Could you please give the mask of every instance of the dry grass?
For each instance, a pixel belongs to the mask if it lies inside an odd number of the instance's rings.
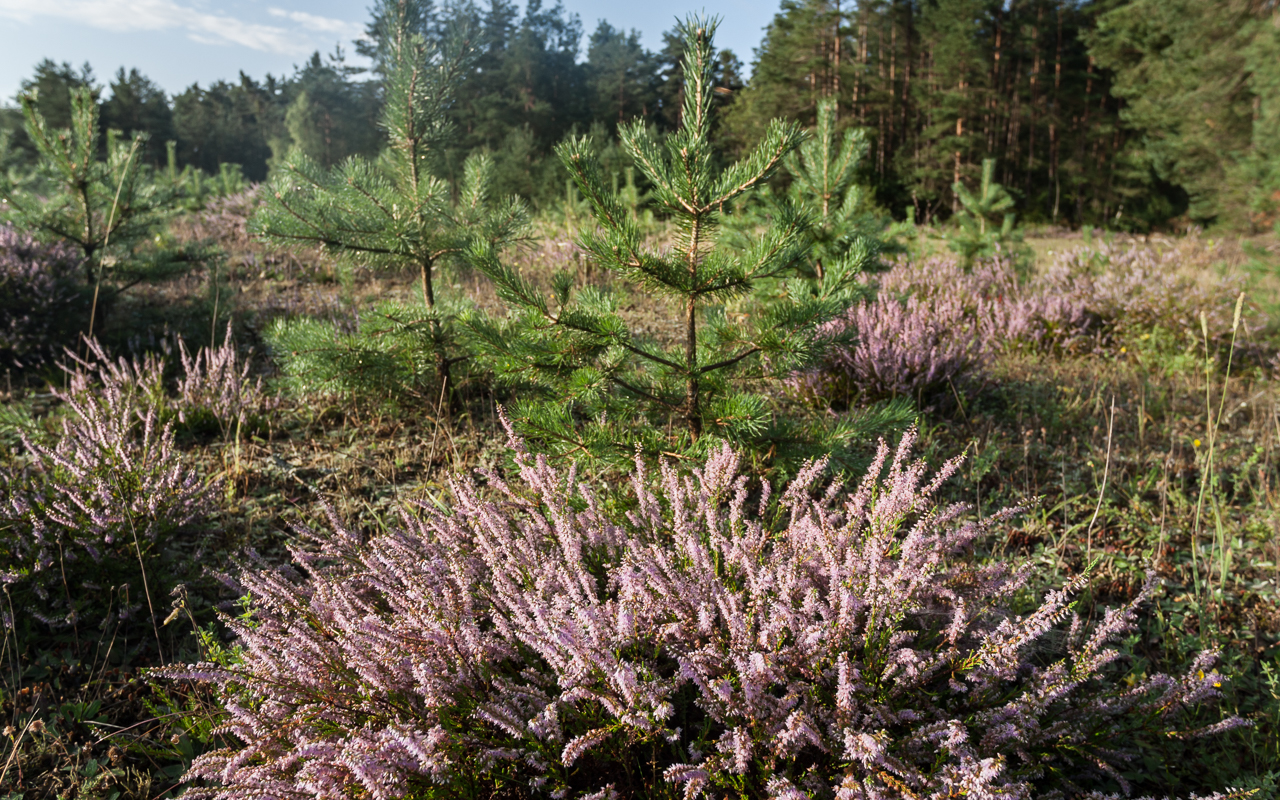
[[[1137,338],[1117,352],[1066,358],[1001,357],[984,383],[964,392],[955,406],[920,419],[928,458],[939,461],[967,449],[969,459],[950,496],[976,504],[979,514],[1034,498],[1026,514],[984,556],[1028,559],[1045,586],[1093,565],[1094,593],[1080,605],[1086,614],[1133,593],[1149,563],[1166,579],[1166,589],[1135,646],[1133,669],[1176,670],[1195,647],[1221,645],[1235,677],[1228,703],[1254,717],[1259,726],[1203,751],[1186,750],[1162,757],[1185,760],[1180,774],[1202,773],[1193,788],[1220,778],[1228,768],[1256,772],[1280,768],[1280,719],[1279,676],[1280,606],[1280,388],[1266,364],[1222,370],[1224,352],[1205,355],[1177,340]],[[326,507],[370,530],[384,524],[406,504],[446,502],[447,476],[504,459],[493,396],[482,386],[472,387],[464,410],[444,420],[427,408],[357,407],[321,398],[287,398],[257,434],[235,441],[187,440],[187,453],[228,485],[225,501],[202,542],[204,564],[227,570],[249,548],[277,564],[286,559],[285,545],[307,546],[299,528],[322,523]],[[193,732],[207,715],[198,696],[179,686],[163,699],[139,680],[137,668],[158,658],[140,633],[109,657],[81,657],[56,640],[44,653],[6,637],[0,709],[16,730],[0,761],[14,755],[9,787],[36,795],[151,797],[170,788],[193,747]],[[115,309],[107,334],[119,344],[166,327],[199,342],[230,316],[243,342],[256,344],[262,327],[279,315],[305,313],[341,321],[380,301],[419,302],[417,275],[346,270],[320,254],[275,254],[241,237],[228,237],[228,259],[213,270],[134,292]],[[1275,237],[1231,238],[1110,236],[1112,244],[1168,249],[1181,272],[1216,287],[1226,275],[1244,280],[1255,314],[1280,314],[1280,246]],[[565,233],[547,224],[540,239],[511,256],[528,279],[545,286],[559,269],[618,293],[636,331],[669,343],[679,336],[675,313],[650,296],[631,292],[592,266]],[[98,700],[105,727],[70,721],[55,736],[15,736],[28,719],[53,719],[65,704]],[[459,270],[448,272],[441,287],[498,314],[503,307],[485,278]],[[235,596],[197,571],[189,576],[192,620],[208,626],[212,604]],[[1038,269],[1060,254],[1086,244],[1079,235],[1052,231],[1026,237]],[[204,648],[180,619],[162,632],[167,657],[196,658]],[[936,232],[922,231],[915,254],[946,251]],[[1274,350],[1273,323],[1253,334]],[[51,687],[35,702],[30,688]],[[73,661],[82,678],[65,675]]]

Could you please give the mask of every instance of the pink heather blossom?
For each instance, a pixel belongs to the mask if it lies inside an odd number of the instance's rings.
[[[207,413],[215,419],[225,436],[233,435],[253,414],[268,410],[270,403],[264,391],[262,378],[250,379],[251,364],[240,356],[233,341],[231,326],[229,322],[221,346],[201,349],[194,355],[189,353],[183,340],[179,339],[179,350],[184,375],[178,380],[177,397],[174,402],[182,422],[194,412]]]
[[[449,504],[404,508],[399,526],[366,537],[334,518],[312,547],[293,552],[299,569],[251,570],[240,577],[253,615],[227,620],[240,642],[237,662],[169,668],[160,674],[212,683],[221,694],[231,746],[198,756],[188,774],[190,798],[458,796],[481,782],[490,792],[556,797],[648,796],[661,786],[690,800],[697,797],[1010,798],[1114,793],[1134,735],[1175,731],[1184,712],[1216,696],[1212,653],[1187,675],[1142,677],[1132,686],[1110,683],[1097,670],[1121,657],[1116,642],[1132,628],[1138,606],[1155,588],[1150,579],[1138,600],[1087,626],[1070,616],[1066,603],[1084,584],[1077,579],[1023,618],[1007,609],[1028,584],[1027,568],[970,563],[971,547],[1007,522],[1011,511],[975,520],[960,506],[939,505],[933,494],[960,466],[952,460],[934,474],[910,454],[916,433],[908,432],[896,449],[882,443],[869,473],[855,486],[823,485],[823,465],[814,464],[759,509],[738,455],[725,446],[690,473],[664,463],[655,475],[638,462],[621,514],[569,471],[555,468],[512,436],[518,476],[454,477]],[[1244,723],[1232,716],[1202,734]]]
[[[1229,277],[1207,283],[1195,280],[1177,270],[1182,251],[1102,244],[1058,255],[1046,270],[1028,278],[1020,277],[1014,264],[1001,254],[965,269],[959,258],[942,256],[899,263],[878,278],[876,298],[856,305],[823,329],[833,341],[853,330],[854,344],[834,345],[821,367],[792,376],[790,384],[798,393],[835,402],[902,397],[924,400],[951,392],[956,384],[981,372],[995,354],[1012,351],[1065,355],[1093,352],[1118,352],[1123,342],[1161,329],[1184,345],[1203,344],[1202,313],[1214,348],[1231,341],[1234,303],[1243,285]],[[1245,321],[1246,330],[1256,329],[1261,323]],[[1245,347],[1246,336],[1240,335],[1237,347]]]
[[[74,579],[77,597],[93,597],[92,586],[79,581],[99,581],[114,568],[135,569],[138,561],[160,539],[210,512],[218,487],[203,480],[176,447],[171,423],[159,421],[163,398],[163,361],[152,356],[140,360],[110,359],[97,341],[88,339],[88,358],[71,355],[66,389],[56,388],[52,392],[66,406],[60,434],[52,445],[26,436],[22,440],[28,455],[25,467],[0,471],[0,517],[10,534],[0,545],[8,556],[0,564],[0,581],[27,585],[39,600],[70,614],[62,581]]]

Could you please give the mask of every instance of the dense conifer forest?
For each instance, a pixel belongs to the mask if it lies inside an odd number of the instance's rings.
[[[820,99],[833,98],[840,110],[839,126],[869,129],[874,144],[864,168],[879,205],[901,220],[909,207],[917,221],[947,220],[958,208],[952,184],[978,178],[985,158],[997,158],[999,182],[1013,192],[1021,219],[1073,227],[1092,225],[1139,232],[1168,228],[1173,220],[1265,231],[1275,221],[1280,179],[1276,172],[1280,61],[1269,0],[1140,2],[1056,0],[991,0],[801,2],[786,0],[753,53],[717,53],[717,106],[724,111],[716,136],[728,158],[743,153],[776,116],[813,125]],[[430,40],[461,24],[470,29],[481,52],[449,113],[460,134],[451,145],[446,168],[455,179],[467,154],[482,148],[493,154],[496,186],[544,208],[559,203],[567,176],[551,152],[567,135],[595,132],[600,143],[611,141],[619,124],[638,117],[662,134],[678,127],[682,87],[678,38],[669,31],[657,53],[642,47],[637,32],[618,30],[602,19],[592,32],[561,7],[494,0],[486,5],[427,6],[414,25]],[[341,48],[326,56],[316,53],[290,76],[241,76],[167,96],[144,75],[122,68],[104,84],[89,67],[43,61],[21,85],[41,91],[40,109],[54,128],[69,124],[68,88],[86,86],[102,99],[103,128],[150,135],[144,158],[160,167],[166,163],[165,142],[176,141],[176,164],[217,174],[222,163],[238,165],[246,178],[258,182],[294,146],[328,167],[352,155],[371,155],[381,147],[375,121],[384,102],[376,20],[354,49],[374,62],[371,71],[350,67]],[[21,159],[34,157],[15,108],[2,117]]]

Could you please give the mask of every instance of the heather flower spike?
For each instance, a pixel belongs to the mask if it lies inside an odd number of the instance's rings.
[[[477,783],[494,792],[558,798],[646,796],[820,798],[1008,798],[1115,793],[1135,733],[1176,731],[1182,712],[1214,697],[1222,680],[1206,653],[1186,675],[1142,677],[1131,687],[1109,683],[1100,670],[1121,657],[1116,644],[1155,585],[1090,628],[1071,617],[1069,601],[1085,579],[1073,581],[1024,618],[1009,612],[1010,600],[1027,585],[1028,570],[1004,564],[973,566],[966,554],[1013,512],[973,520],[961,506],[939,505],[933,495],[960,466],[954,459],[933,475],[912,453],[914,430],[893,449],[882,442],[868,474],[856,486],[824,485],[818,462],[762,504],[728,445],[687,474],[666,463],[654,475],[636,467],[629,513],[614,513],[572,469],[560,470],[510,436],[518,475],[509,480],[490,472],[485,488],[463,475],[452,479],[449,511],[430,506],[402,510],[400,527],[365,538],[334,518],[315,551],[294,551],[302,571],[250,570],[240,578],[252,602],[252,618],[228,619],[243,648],[240,662],[170,668],[162,674],[218,686],[235,745],[197,757],[188,774],[192,798],[468,796]],[[1071,620],[1066,647],[1044,640]],[[1232,716],[1203,734],[1245,724]]]
[[[1217,285],[1197,283],[1178,273],[1177,261],[1183,254],[1102,244],[1058,256],[1048,270],[1024,282],[1004,250],[967,266],[957,257],[936,257],[898,264],[878,278],[877,297],[854,305],[819,331],[834,343],[820,365],[792,374],[788,384],[796,393],[833,403],[901,396],[925,401],[952,394],[1002,352],[1019,351],[1052,355],[1123,351],[1119,343],[1160,330],[1199,348],[1207,332],[1210,342],[1229,343],[1239,322],[1232,306],[1242,287],[1225,277]]]
[[[48,613],[52,609],[74,621],[80,605],[93,602],[92,588],[126,582],[138,563],[163,537],[209,512],[217,487],[204,482],[175,446],[172,424],[160,420],[164,402],[163,361],[152,355],[136,361],[123,358],[112,360],[96,340],[86,339],[87,355],[69,353],[67,388],[52,391],[67,409],[56,443],[49,444],[24,435],[22,442],[30,458],[28,468],[0,471],[0,555],[0,582],[26,586],[40,602],[25,609],[52,624],[67,624]]]
[[[252,415],[268,406],[268,399],[264,391],[262,378],[250,379],[251,362],[241,359],[232,338],[232,326],[228,323],[221,346],[200,349],[194,356],[187,350],[185,343],[179,339],[179,349],[184,375],[179,379],[177,405],[180,419],[185,422],[192,411],[200,411],[214,417],[224,436],[228,436],[246,423]]]

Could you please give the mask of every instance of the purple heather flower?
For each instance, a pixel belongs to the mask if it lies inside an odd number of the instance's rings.
[[[968,558],[974,543],[1008,520],[1008,512],[973,521],[963,507],[939,505],[933,496],[960,465],[952,460],[933,476],[911,453],[916,434],[909,432],[895,450],[882,443],[872,467],[856,486],[823,485],[823,464],[813,464],[758,514],[736,452],[722,447],[691,475],[664,464],[656,475],[637,467],[628,515],[613,514],[589,486],[527,451],[513,435],[517,480],[488,473],[485,490],[464,475],[453,478],[448,511],[429,505],[403,510],[399,526],[364,538],[333,516],[315,551],[294,551],[303,573],[259,569],[240,576],[254,614],[227,621],[239,638],[241,657],[235,665],[198,664],[162,672],[220,686],[227,732],[240,743],[197,757],[188,774],[192,798],[399,796],[462,780],[563,797],[628,795],[649,780],[667,780],[688,798],[743,793],[783,797],[832,793],[841,798],[973,796],[1028,799],[1049,758],[1078,786],[1107,792],[1133,732],[1171,732],[1185,710],[1217,694],[1212,653],[1183,678],[1159,675],[1116,686],[1100,675],[1154,584],[1092,628],[1072,620],[1066,650],[1047,650],[1043,640],[1068,622],[1067,599],[1083,585],[1076,580],[1021,619],[1007,609],[1027,584],[1027,570],[1004,564],[974,566]]]

